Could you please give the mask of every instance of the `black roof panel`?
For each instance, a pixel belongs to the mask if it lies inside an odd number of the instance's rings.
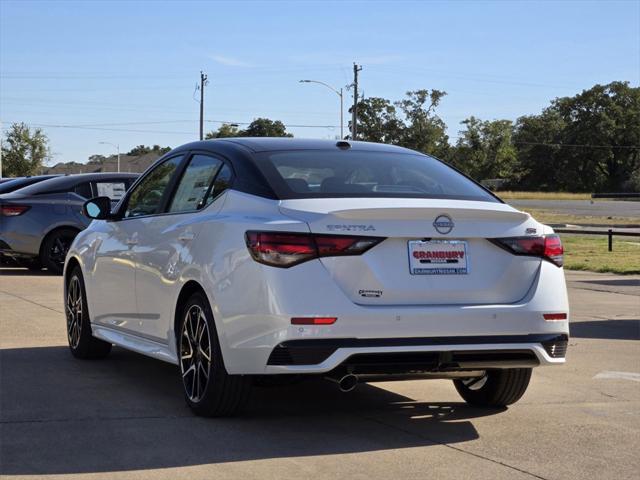
[[[338,149],[338,140],[304,139],[287,137],[233,137],[193,142],[182,146],[175,150],[181,150],[198,149],[207,150],[212,147],[221,146],[221,144],[242,146],[253,152],[261,152],[287,150],[323,150]],[[353,150],[372,151],[377,151],[381,152],[388,151],[410,153],[417,153],[405,148],[391,145],[367,142],[353,141],[348,141]]]

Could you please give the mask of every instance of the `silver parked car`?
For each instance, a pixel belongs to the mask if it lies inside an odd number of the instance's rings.
[[[108,196],[115,205],[139,175],[130,173],[94,173],[62,176],[45,180],[4,195],[0,195],[0,257],[12,259],[20,265],[33,269],[45,267],[52,273],[61,273],[67,251],[76,235],[91,222],[81,213],[82,205],[87,199],[98,196]]]

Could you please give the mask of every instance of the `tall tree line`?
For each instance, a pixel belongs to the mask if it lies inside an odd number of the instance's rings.
[[[554,99],[540,114],[519,117],[515,122],[508,120],[483,120],[473,116],[462,121],[456,144],[450,144],[444,122],[435,112],[446,92],[435,90],[421,90],[407,92],[405,99],[393,102],[379,97],[366,98],[358,103],[358,140],[391,143],[433,155],[450,163],[477,180],[500,179],[506,189],[589,192],[608,191],[640,191],[640,87],[630,87],[629,82],[613,82],[606,85],[597,85],[574,96]]]

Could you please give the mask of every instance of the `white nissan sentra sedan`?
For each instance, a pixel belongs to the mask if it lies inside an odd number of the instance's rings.
[[[187,403],[199,416],[233,415],[247,398],[252,381],[269,376],[275,380],[315,374],[334,381],[346,392],[361,382],[400,379],[450,378],[464,401],[484,407],[500,407],[516,402],[526,391],[533,367],[564,364],[568,338],[568,304],[563,268],[563,247],[553,230],[505,203],[471,179],[434,158],[400,147],[360,142],[259,138],[235,138],[191,143],[169,152],[140,177],[112,212],[109,198],[96,197],[85,204],[84,213],[95,221],[76,237],[65,262],[65,298],[68,338],[72,354],[79,358],[104,357],[115,345],[178,365]]]

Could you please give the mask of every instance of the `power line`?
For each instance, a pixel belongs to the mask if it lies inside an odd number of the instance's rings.
[[[29,122],[23,122],[33,127],[50,128],[76,129],[87,130],[110,131],[137,133],[181,134],[189,135],[193,132],[179,131],[151,130],[141,129],[132,129],[110,128],[112,126],[141,125],[149,124],[176,123],[191,123],[191,120],[175,120],[177,121],[155,122],[131,122],[104,124],[84,124],[80,125],[66,124],[33,123]],[[286,128],[322,128],[333,129],[340,128],[336,125],[318,125],[296,124],[284,124]],[[205,123],[251,125],[251,122],[241,122],[221,120],[204,120]],[[20,122],[8,121],[5,123],[22,123]],[[8,130],[9,126],[2,129]]]

